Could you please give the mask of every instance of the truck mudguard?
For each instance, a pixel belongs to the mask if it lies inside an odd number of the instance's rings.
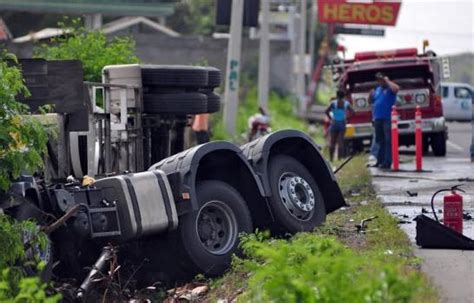
[[[270,184],[267,177],[269,160],[272,156],[280,154],[291,156],[306,166],[318,184],[323,196],[327,214],[341,207],[346,205],[345,200],[330,166],[321,154],[317,146],[310,137],[301,131],[293,130],[282,130],[267,135],[241,146],[241,149],[259,178],[262,185],[266,197],[271,196]]]
[[[199,208],[198,202],[196,198],[196,184],[203,180],[221,180],[233,186],[244,198],[248,204],[259,204],[258,208],[266,205],[263,197],[264,193],[260,180],[252,169],[239,147],[231,143],[222,141],[214,141],[203,145],[199,145],[164,159],[150,167],[148,171],[159,169],[165,172],[169,177],[171,185],[174,190],[175,201],[177,202],[179,215]],[[192,207],[182,205],[189,200]],[[173,180],[177,172],[179,175],[179,180]],[[252,205],[248,206],[252,210]]]

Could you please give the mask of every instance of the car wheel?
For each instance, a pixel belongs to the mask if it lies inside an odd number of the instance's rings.
[[[207,109],[207,96],[201,93],[176,93],[172,94],[144,94],[143,101],[144,99],[144,112],[151,114],[172,114],[176,115],[183,114],[192,114],[205,113]]]
[[[229,266],[231,262],[232,255],[239,253],[238,243],[240,233],[251,233],[253,229],[250,212],[242,196],[232,186],[220,181],[213,180],[200,182],[197,187],[197,198],[199,202],[199,209],[180,217],[180,223],[178,229],[181,249],[180,250],[186,254],[185,258],[188,260],[189,268],[194,274],[201,273],[213,276],[222,274]]]
[[[438,157],[445,156],[446,156],[446,134],[443,132],[439,133],[435,133],[430,136],[431,147],[433,151],[433,154]]]
[[[289,156],[283,155],[279,155],[271,158],[269,165],[269,178],[272,194],[270,198],[270,207],[274,217],[275,223],[273,231],[287,233],[285,232],[293,233],[312,230],[319,225],[323,223],[326,217],[326,212],[323,198],[316,182],[305,166],[295,159]]]

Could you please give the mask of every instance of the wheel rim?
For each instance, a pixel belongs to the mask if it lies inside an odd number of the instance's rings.
[[[290,214],[299,220],[308,220],[312,215],[314,211],[315,201],[315,195],[312,188],[306,180],[295,174],[290,172],[284,172],[279,179],[279,190],[280,200]]]
[[[234,213],[230,207],[221,201],[209,201],[200,208],[198,215],[196,225],[196,232],[203,247],[210,253],[217,255],[221,255],[225,254],[231,250],[238,236],[237,221]]]

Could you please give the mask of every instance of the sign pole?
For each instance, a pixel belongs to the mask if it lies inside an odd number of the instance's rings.
[[[270,0],[261,0],[261,12],[260,35],[260,42],[259,65],[258,91],[259,103],[260,107],[264,109],[268,113],[268,105],[269,83],[269,63],[270,53],[269,46],[270,48],[269,33],[269,24],[270,4]]]
[[[238,97],[240,74],[240,67],[241,47],[244,0],[233,0],[232,3],[231,14],[230,35],[228,45],[228,52],[226,72],[224,115],[224,122],[226,130],[231,136],[235,136],[236,132],[236,119],[238,104]]]
[[[299,49],[298,63],[297,86],[297,95],[299,99],[299,110],[301,114],[305,109],[305,70],[306,70],[305,66],[306,44],[306,37],[307,17],[306,19],[307,11],[307,0],[301,0],[300,16],[300,20]]]

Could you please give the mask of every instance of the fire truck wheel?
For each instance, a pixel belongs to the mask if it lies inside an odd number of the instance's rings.
[[[446,156],[446,136],[444,132],[440,133],[437,133],[431,134],[430,138],[431,146],[434,155],[438,157]]]
[[[34,265],[30,265],[35,263],[34,260],[41,260],[45,265],[40,274],[40,278],[45,282],[47,282],[52,278],[53,256],[53,246],[49,236],[46,236],[46,241],[42,244],[31,242],[36,236],[39,231],[39,226],[46,223],[47,219],[45,213],[42,211],[35,205],[26,199],[15,197],[15,199],[23,199],[22,203],[13,210],[12,215],[16,220],[20,221],[35,220],[38,224],[35,229],[25,229],[23,232],[23,240],[25,244],[29,242],[29,248],[25,250],[26,260],[31,261],[29,265],[25,265],[24,268],[25,272],[29,275],[38,275],[38,268]]]
[[[197,197],[200,207],[197,211],[192,212],[180,217],[180,223],[178,228],[180,251],[185,253],[184,259],[188,261],[188,268],[196,274],[203,273],[213,276],[222,274],[229,266],[231,262],[232,255],[241,253],[238,246],[239,240],[239,235],[243,233],[251,233],[253,230],[253,226],[250,213],[245,201],[239,193],[231,186],[223,182],[214,180],[200,182],[197,187]]]
[[[207,113],[214,113],[220,111],[221,99],[219,95],[212,92],[208,92],[206,93],[207,99]]]
[[[292,157],[284,155],[279,155],[271,158],[269,165],[269,178],[272,195],[269,199],[270,201],[270,207],[275,219],[275,225],[272,230],[278,233],[294,233],[304,231],[312,231],[314,228],[323,223],[326,217],[326,212],[323,198],[316,182],[304,165]]]
[[[182,114],[192,114],[205,113],[207,110],[207,96],[201,93],[176,93],[172,94],[144,94],[143,101],[144,99],[144,112],[150,114],[173,114],[177,115]]]
[[[148,86],[150,85],[164,87],[206,87],[208,84],[208,72],[204,67],[190,66],[181,66],[177,65],[173,66],[165,65],[141,65],[143,86]]]

